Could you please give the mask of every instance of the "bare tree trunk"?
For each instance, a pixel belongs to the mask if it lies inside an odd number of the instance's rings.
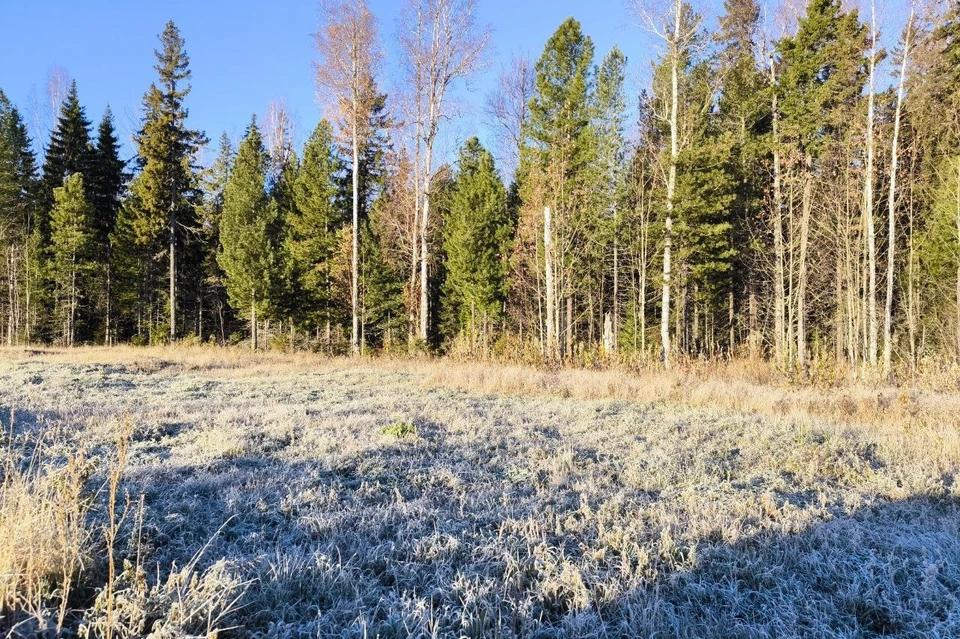
[[[419,246],[418,241],[420,218],[420,205],[421,201],[418,194],[420,181],[419,170],[419,141],[420,135],[419,128],[416,136],[414,170],[414,214],[411,231],[411,261],[409,291],[409,314],[408,337],[411,344],[418,333],[417,328],[416,298],[417,288],[417,275],[419,267],[418,250]]]
[[[661,328],[662,360],[665,368],[669,369],[671,352],[670,329],[671,263],[673,217],[678,155],[678,115],[679,89],[678,85],[679,61],[679,42],[681,31],[682,3],[676,0],[674,10],[674,31],[670,46],[672,88],[670,114],[670,134],[671,140],[669,169],[666,196],[666,214],[664,244],[663,280],[661,308]]]
[[[257,325],[256,307],[255,298],[251,302],[251,314],[250,318],[251,332],[251,350],[256,351],[258,346]]]
[[[618,220],[617,209],[614,207],[614,226],[613,249],[613,298],[612,309],[613,313],[611,331],[612,334],[611,349],[612,354],[618,352],[619,348],[619,337],[620,315],[619,299],[620,295],[619,286],[619,263]]]
[[[358,238],[359,212],[359,161],[358,114],[356,106],[354,106],[352,124],[352,165],[353,169],[352,182],[352,276],[351,287],[352,321],[351,350],[353,355],[359,355],[360,351],[359,338],[360,331],[358,310],[359,302],[359,244]],[[356,70],[356,61],[353,66]],[[356,105],[356,98],[353,105]]]
[[[781,172],[781,162],[779,144],[779,115],[777,94],[774,90],[772,107],[773,117],[773,134],[774,138],[773,155],[774,164],[773,215],[773,228],[775,260],[774,305],[774,360],[782,366],[786,360],[785,335],[785,317],[786,295],[784,245],[783,226]],[[776,81],[774,57],[770,57],[771,86],[775,86]]]
[[[544,207],[544,250],[545,272],[546,306],[546,354],[548,359],[553,359],[556,355],[557,343],[556,290],[554,277],[552,222],[552,213],[550,207]]]
[[[425,343],[428,339],[429,325],[429,280],[428,265],[429,259],[428,228],[430,207],[429,176],[426,180],[426,186],[423,197],[423,212],[421,218],[421,231],[420,295],[420,327],[419,336]],[[428,159],[431,153],[428,149],[427,153]]]
[[[646,306],[647,298],[646,289],[648,276],[647,269],[648,245],[648,238],[649,228],[647,222],[647,214],[648,208],[644,208],[641,214],[641,251],[639,281],[639,300],[640,346],[645,362],[647,357],[646,324]]]
[[[806,345],[805,312],[807,273],[807,256],[812,204],[812,158],[808,155],[805,162],[805,169],[802,202],[802,215],[800,232],[799,265],[797,284],[798,288],[797,295],[797,361],[801,375],[806,375],[808,371]]]
[[[171,342],[176,341],[176,324],[177,320],[176,311],[176,250],[175,191],[174,185],[171,182],[170,194],[171,198],[168,223],[169,245],[169,336]]]
[[[956,283],[956,312],[957,316],[956,321],[957,356],[960,361],[960,264],[958,264]],[[958,245],[960,245],[960,161],[957,161],[957,174],[956,197],[956,224]]]
[[[6,338],[7,346],[13,346],[14,324],[15,290],[14,279],[14,272],[13,245],[11,244],[9,248],[7,256],[8,278],[8,310],[7,333]]]
[[[728,323],[729,327],[728,346],[729,355],[732,359],[734,355],[735,345],[735,301],[732,289],[728,294],[728,303],[729,307],[728,312]]]
[[[24,242],[24,251],[25,285],[25,316],[24,327],[25,333],[24,338],[25,342],[29,344],[32,338],[31,309],[32,298],[31,275],[30,271],[31,267],[30,256],[30,239],[28,235]]]
[[[917,357],[917,339],[916,330],[917,324],[916,311],[915,274],[914,269],[915,259],[913,229],[913,209],[911,205],[909,220],[909,244],[908,267],[908,298],[907,302],[908,326],[910,345],[910,361],[911,373],[915,372]]]
[[[884,330],[884,340],[883,371],[885,377],[889,377],[892,370],[892,319],[895,267],[896,225],[896,195],[899,159],[899,138],[904,89],[909,53],[911,29],[913,20],[914,8],[911,2],[911,9],[906,29],[894,121],[894,130],[891,151],[890,182],[888,198],[888,243],[886,296]]]
[[[874,132],[875,104],[876,25],[875,14],[875,1],[871,0],[871,51],[869,65],[869,82],[866,149],[867,153],[866,170],[864,185],[864,214],[866,221],[867,241],[868,297],[865,309],[868,319],[868,360],[871,367],[875,369],[877,365],[878,347],[877,286],[876,233],[875,228],[873,183],[875,148]]]
[[[76,285],[77,266],[76,265],[76,254],[74,253],[71,259],[71,281],[70,298],[68,326],[67,345],[73,348],[74,344],[76,307],[77,294]]]

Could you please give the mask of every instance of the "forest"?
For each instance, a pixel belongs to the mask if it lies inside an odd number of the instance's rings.
[[[164,26],[156,50],[156,79],[145,91],[131,158],[125,158],[109,108],[95,127],[76,82],[64,92],[50,140],[31,140],[23,113],[0,92],[0,249],[3,255],[0,313],[4,343],[60,345],[195,342],[339,353],[436,352],[522,361],[580,363],[622,361],[671,367],[682,361],[752,358],[804,376],[816,367],[886,377],[960,364],[960,7],[947,1],[912,0],[903,32],[884,50],[872,1],[859,8],[837,0],[812,0],[768,18],[759,0],[726,0],[713,29],[694,2],[632,2],[632,17],[659,50],[647,85],[634,97],[625,55],[616,47],[601,53],[574,17],[560,24],[535,60],[517,56],[501,64],[498,89],[486,98],[485,112],[497,134],[493,149],[468,136],[454,158],[444,158],[436,143],[458,115],[453,93],[490,60],[490,28],[477,22],[475,0],[412,1],[403,13],[398,62],[407,92],[389,96],[384,90],[384,41],[364,0],[322,2],[314,74],[324,116],[301,149],[293,144],[289,114],[276,104],[262,121],[252,118],[240,143],[190,128],[191,73],[187,45],[173,21]]]

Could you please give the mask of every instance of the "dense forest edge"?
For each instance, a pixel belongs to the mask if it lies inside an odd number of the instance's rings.
[[[744,360],[796,379],[955,379],[960,360],[960,8],[947,2],[913,2],[895,50],[880,47],[875,7],[849,8],[838,0],[812,0],[794,17],[767,21],[757,0],[727,0],[712,33],[695,6],[682,2],[630,4],[660,51],[638,100],[628,100],[627,59],[616,46],[600,58],[576,19],[563,21],[534,62],[517,56],[505,63],[485,109],[498,136],[493,149],[470,136],[450,162],[435,147],[458,110],[451,92],[489,61],[489,28],[476,24],[474,0],[423,0],[404,11],[399,49],[408,92],[384,94],[383,42],[365,2],[323,2],[317,38],[316,84],[327,113],[301,149],[294,149],[289,113],[277,102],[262,123],[252,118],[239,145],[224,134],[215,142],[189,125],[190,62],[183,37],[171,21],[159,35],[155,81],[145,92],[131,159],[124,158],[109,107],[94,129],[75,82],[50,87],[60,116],[40,152],[19,109],[0,92],[0,249],[4,258],[0,312],[6,345],[224,344],[332,354],[429,353],[524,363],[672,367]]]

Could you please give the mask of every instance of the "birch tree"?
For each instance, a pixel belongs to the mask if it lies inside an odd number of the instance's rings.
[[[877,57],[877,36],[875,0],[871,0],[870,45],[868,68],[868,100],[865,143],[866,160],[864,182],[863,213],[866,223],[868,286],[865,307],[869,327],[867,339],[868,359],[871,368],[876,368],[878,353],[877,281],[877,259],[874,205],[874,177],[875,141],[874,131],[875,117],[875,76]]]
[[[376,88],[376,80],[382,58],[375,18],[364,0],[325,0],[321,3],[322,25],[315,37],[319,58],[316,64],[316,81],[321,98],[334,113],[334,119],[338,122],[341,139],[348,144],[352,157],[352,249],[351,272],[351,350],[357,356],[360,352],[359,275],[359,223],[360,195],[359,181],[361,148],[370,134],[370,117],[380,97]]]
[[[529,105],[535,90],[535,74],[533,65],[527,57],[515,55],[500,70],[496,86],[487,96],[486,113],[488,123],[494,130],[497,142],[498,162],[505,178],[514,177],[519,165],[521,149],[525,142],[526,129],[530,115]]]
[[[894,127],[891,148],[888,200],[888,243],[884,329],[883,374],[888,378],[891,374],[892,346],[892,320],[895,274],[896,225],[897,187],[899,160],[899,144],[904,95],[910,51],[915,8],[914,4],[911,0],[910,12],[903,39],[903,47],[894,119]]]
[[[450,90],[459,81],[468,77],[476,71],[480,64],[482,54],[490,37],[490,28],[478,28],[476,24],[476,0],[409,0],[401,23],[401,51],[404,64],[416,82],[419,121],[415,123],[421,168],[419,231],[420,288],[419,323],[418,337],[423,341],[428,340],[430,314],[429,299],[429,283],[430,245],[429,241],[431,190],[435,146],[442,122],[454,114]]]
[[[690,6],[680,0],[672,0],[665,6],[652,0],[637,0],[634,5],[643,24],[649,32],[663,42],[665,61],[669,68],[670,92],[666,117],[669,134],[669,152],[666,171],[667,175],[664,204],[665,212],[663,246],[660,332],[663,366],[669,370],[671,364],[671,336],[670,332],[672,271],[673,227],[678,165],[682,143],[679,125],[680,98],[679,89],[681,70],[700,29],[700,18],[690,10]]]

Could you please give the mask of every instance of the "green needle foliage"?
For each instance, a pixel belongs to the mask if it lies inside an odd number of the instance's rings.
[[[270,233],[276,218],[276,205],[269,200],[266,190],[266,177],[269,159],[254,117],[249,126],[245,137],[240,145],[224,190],[222,217],[220,221],[220,250],[217,257],[218,263],[224,274],[224,282],[231,304],[239,311],[247,309],[256,346],[257,313],[264,314],[270,309],[271,282],[274,276],[276,242]]]
[[[491,155],[474,136],[466,142],[461,149],[444,228],[444,245],[446,272],[444,287],[446,322],[449,334],[477,331],[485,318],[492,323],[502,320],[507,291],[510,243],[514,232],[514,223],[507,204],[507,194]]]

